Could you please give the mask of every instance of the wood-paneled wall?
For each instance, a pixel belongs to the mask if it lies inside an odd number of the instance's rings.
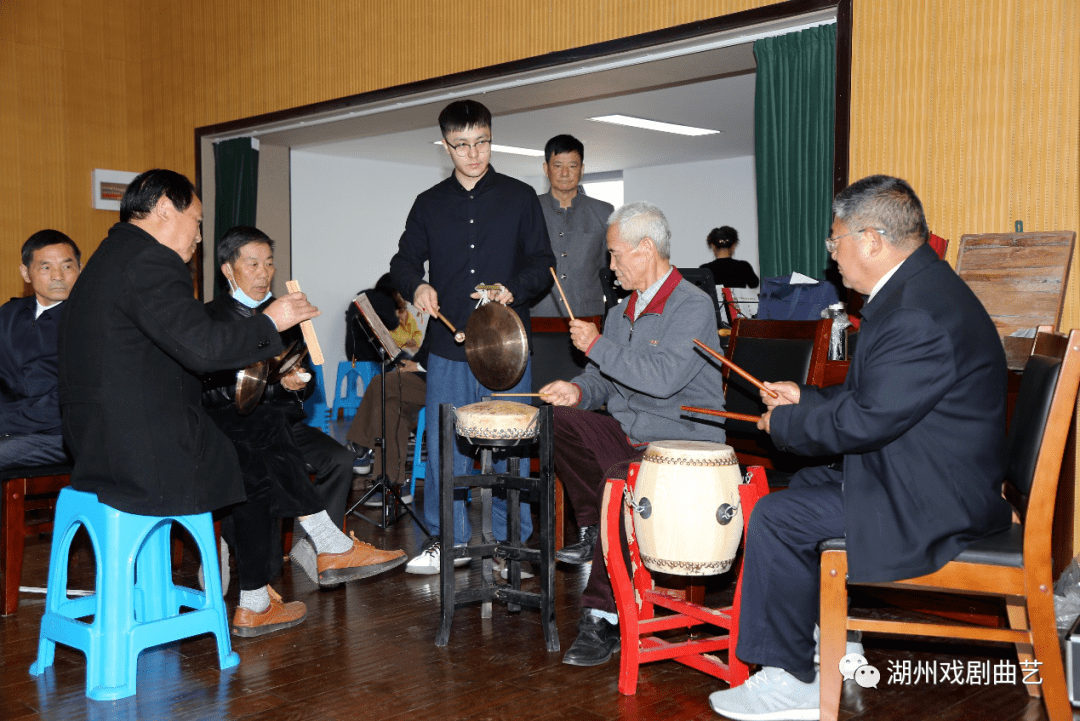
[[[0,0],[0,193],[0,298],[23,293],[16,270],[18,245],[33,231],[51,225],[71,234],[89,253],[117,215],[90,209],[90,170],[100,168],[137,171],[157,165],[194,174],[193,131],[196,127],[602,41],[770,4],[767,0],[481,0],[462,6],[430,0],[313,0],[300,4],[271,0],[191,0],[185,3],[140,2],[135,0]],[[924,200],[933,230],[957,243],[964,232],[1008,231],[1019,217],[1030,230],[1076,229],[1080,224],[1080,53],[1080,4],[1074,0],[854,0],[851,178],[880,171],[908,178]],[[1076,268],[1063,326],[1080,325]]]
[[[1022,220],[1026,231],[1080,230],[1080,42],[1080,4],[1074,0],[856,0],[854,6],[851,161],[851,178],[882,172],[907,178],[922,198],[932,230],[950,240],[949,260],[955,261],[961,235],[976,232],[1012,232],[1015,220]],[[1080,325],[1080,253],[1075,253],[1062,324],[1065,329]]]

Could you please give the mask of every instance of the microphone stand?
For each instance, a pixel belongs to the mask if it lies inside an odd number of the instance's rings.
[[[400,491],[390,480],[386,472],[386,437],[387,433],[386,420],[386,385],[388,369],[400,364],[406,354],[401,351],[392,359],[366,323],[359,323],[359,319],[364,317],[362,313],[357,315],[357,321],[371,344],[379,353],[381,370],[380,393],[381,435],[375,440],[380,449],[380,471],[372,485],[347,512],[384,530],[405,516],[398,509],[403,508],[408,515],[412,517],[427,536],[432,536],[425,525],[412,509],[410,504],[405,504],[401,499]],[[355,510],[376,492],[382,492],[381,521],[374,520]],[[421,443],[423,439],[417,438],[416,442]]]

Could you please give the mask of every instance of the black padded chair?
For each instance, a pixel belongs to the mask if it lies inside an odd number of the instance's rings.
[[[1015,643],[1021,671],[1033,670],[1035,683],[1024,684],[1030,696],[1042,696],[1051,721],[1072,720],[1057,632],[1053,596],[1052,530],[1057,489],[1080,382],[1080,330],[1073,330],[1068,338],[1052,334],[1039,334],[1024,372],[1006,444],[1007,460],[1005,494],[1022,520],[1000,534],[973,543],[939,571],[923,576],[874,586],[919,593],[923,609],[933,613],[924,600],[925,592],[1003,598],[1010,628],[996,628],[947,623],[945,618],[931,622],[856,618],[848,618],[846,545],[843,538],[823,542],[821,559],[820,664],[821,720],[836,721],[843,681],[837,666],[845,652],[846,630]]]
[[[677,269],[684,279],[707,294],[712,300],[718,328],[726,326],[724,315],[721,311],[716,289],[715,279],[710,270],[706,268],[679,268]]]
[[[797,321],[755,320],[736,318],[728,348],[728,357],[737,365],[759,380],[772,382],[787,380],[818,386],[823,384],[832,320]],[[758,430],[755,423],[728,419],[725,424],[728,445],[734,448],[741,464],[762,466],[782,473],[768,473],[770,485],[781,485],[785,475],[807,464],[808,459],[779,451],[765,432]],[[760,398],[758,389],[740,376],[725,369],[725,410],[759,417],[766,409]],[[821,459],[813,459],[814,464],[820,463]]]

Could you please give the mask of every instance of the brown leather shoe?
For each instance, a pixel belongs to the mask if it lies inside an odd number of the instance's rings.
[[[335,584],[372,576],[394,568],[406,562],[407,557],[403,550],[385,551],[378,549],[371,545],[360,541],[350,532],[353,542],[353,549],[339,554],[322,553],[317,556],[318,577],[320,585]]]
[[[231,626],[232,634],[241,637],[255,637],[298,625],[306,618],[307,612],[306,605],[302,602],[294,602],[284,603],[279,595],[272,587],[268,587],[270,598],[270,604],[263,612],[257,613],[243,607],[237,607]]]

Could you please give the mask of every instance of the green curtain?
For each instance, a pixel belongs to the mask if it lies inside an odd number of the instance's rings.
[[[219,241],[226,231],[238,225],[254,226],[256,222],[256,209],[258,166],[259,153],[256,139],[246,137],[218,142],[214,145],[216,188],[214,244],[215,258]],[[229,293],[228,284],[214,262],[216,294]]]
[[[829,259],[823,241],[828,236],[831,220],[832,178],[834,144],[836,48],[836,26],[832,24],[756,41],[753,45],[757,63],[755,113],[756,167],[760,266],[762,277],[778,276],[797,271],[820,279],[824,278]]]

